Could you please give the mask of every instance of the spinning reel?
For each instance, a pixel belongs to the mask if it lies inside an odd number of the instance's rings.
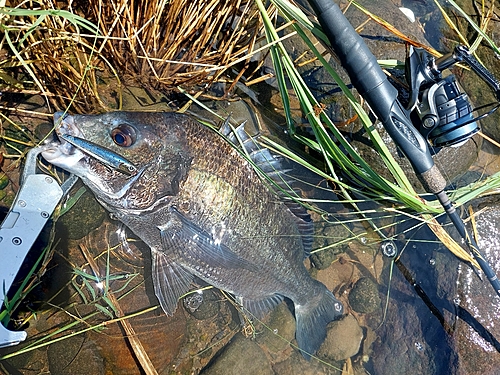
[[[454,51],[440,58],[436,59],[423,49],[410,48],[410,52],[406,62],[406,75],[410,85],[410,97],[408,108],[412,113],[412,121],[419,131],[433,147],[458,146],[462,144],[479,131],[477,120],[484,118],[495,111],[500,104],[494,103],[479,107],[473,110],[466,93],[461,92],[454,75],[442,76],[443,71],[458,62],[464,62],[494,90],[496,97],[500,98],[500,84],[489,71],[484,68],[472,55],[465,46],[459,45]],[[494,105],[493,109],[477,117],[473,117],[473,111],[482,109]]]

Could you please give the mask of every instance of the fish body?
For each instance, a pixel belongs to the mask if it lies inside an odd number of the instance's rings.
[[[294,303],[297,323],[296,339],[306,358],[316,351],[326,336],[326,324],[342,315],[343,306],[324,285],[311,277],[304,265],[304,235],[312,224],[299,217],[270,189],[264,184],[249,162],[243,158],[238,150],[215,132],[185,115],[173,113],[114,112],[100,115],[66,115],[55,130],[61,141],[42,154],[47,161],[79,176],[113,217],[121,221],[150,247],[152,255],[152,277],[156,295],[166,315],[173,315],[180,296],[187,292],[195,275],[216,287],[231,293],[254,315],[261,317],[287,297]],[[111,167],[94,155],[106,160],[108,152],[110,160],[124,160],[133,166],[135,173],[130,174]],[[75,147],[76,139],[86,140],[94,148],[90,153],[81,147]],[[56,123],[61,120],[61,114],[55,114]],[[259,150],[253,150],[258,158]]]

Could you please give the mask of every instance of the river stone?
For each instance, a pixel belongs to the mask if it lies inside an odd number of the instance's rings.
[[[78,335],[65,340],[53,343],[47,349],[48,362],[51,374],[57,375],[70,374],[78,375],[91,374],[97,375],[106,373],[104,361],[97,349],[94,342],[90,340],[84,335]]]
[[[327,336],[320,348],[318,352],[318,356],[327,360],[339,361],[344,360],[353,356],[359,352],[360,347],[363,336],[363,332],[356,319],[351,314],[341,320],[331,322],[327,327]]]
[[[314,357],[308,361],[299,353],[301,352],[294,350],[287,359],[273,364],[273,369],[276,375],[341,375],[341,370],[345,361],[321,361]]]
[[[351,291],[349,295],[349,301],[351,308],[355,311],[359,313],[371,313],[375,311],[380,308],[380,304],[381,302],[377,286],[370,278],[365,277],[358,280]]]
[[[289,343],[295,338],[295,320],[292,314],[285,304],[283,302],[274,309],[270,315],[268,324],[266,323],[267,328],[263,328],[263,332],[256,336],[257,341],[267,352],[277,353],[282,351],[289,347]]]
[[[327,247],[327,248],[311,254],[310,259],[315,268],[322,270],[327,269],[336,258],[337,260],[337,255],[344,252],[348,249],[348,244],[339,246],[329,247],[332,243],[339,242],[348,238],[351,236],[351,229],[346,225],[333,225],[330,223],[322,223],[320,222],[315,225],[315,234],[314,238],[313,249],[320,249],[323,247]],[[320,217],[318,220],[322,220]]]
[[[61,232],[66,234],[67,238],[73,240],[77,240],[82,238],[94,230],[100,227],[103,221],[106,216],[106,212],[103,207],[99,204],[93,195],[87,190],[78,200],[72,208],[57,221],[58,228]]]
[[[435,258],[433,249],[438,247],[436,243],[420,241],[431,236],[430,230],[426,229],[410,234],[412,239],[416,245],[412,245],[402,252],[397,266],[385,268],[380,280],[387,280],[387,285],[390,285],[389,299],[387,305],[384,303],[385,314],[382,320],[380,314],[369,326],[375,330],[378,337],[372,344],[368,362],[373,369],[370,373],[377,374],[405,375],[409,374],[450,375],[455,373],[449,371],[451,361],[453,357],[450,353],[446,340],[445,333],[439,322],[421,298],[417,295],[413,286],[404,276],[413,275],[417,284],[426,292],[432,294],[429,298],[436,302],[435,292],[442,287],[436,285],[435,275],[436,267],[431,264],[430,260]],[[384,299],[388,292],[386,288],[384,292]]]
[[[223,350],[221,354],[216,357],[208,367],[202,370],[200,374],[205,375],[273,375],[274,373],[268,360],[264,352],[255,341],[244,337],[240,334],[237,334],[230,343]]]

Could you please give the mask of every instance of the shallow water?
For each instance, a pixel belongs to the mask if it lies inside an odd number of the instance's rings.
[[[200,283],[195,292],[183,299],[173,317],[166,317],[158,306],[152,289],[149,250],[114,222],[110,221],[88,192],[58,223],[53,256],[37,286],[30,294],[23,310],[36,309],[36,314],[27,322],[28,341],[17,347],[0,350],[2,356],[34,343],[55,331],[52,344],[0,361],[3,371],[10,374],[107,374],[136,374],[146,365],[138,363],[137,356],[146,356],[158,373],[226,373],[230,371],[241,374],[437,374],[496,374],[499,360],[498,301],[488,283],[479,281],[478,276],[440,245],[426,227],[412,228],[419,223],[401,215],[387,214],[378,208],[372,219],[390,237],[395,237],[399,255],[396,259],[384,256],[380,249],[381,239],[330,193],[331,187],[308,175],[309,185],[302,186],[308,197],[333,200],[320,206],[333,215],[326,217],[317,217],[315,249],[322,249],[311,258],[318,268],[311,268],[311,273],[341,299],[352,320],[335,329],[336,336],[327,343],[332,347],[320,351],[319,357],[308,362],[293,348],[295,323],[290,311],[284,303],[262,322],[250,322],[244,318],[229,296]],[[500,273],[500,258],[498,254],[498,201],[484,199],[473,204],[480,245],[496,270]],[[498,172],[500,160],[495,149],[488,146],[471,169],[470,178]],[[417,3],[428,28],[433,16],[421,2],[404,2],[405,7]],[[238,118],[234,103],[225,109]],[[135,315],[124,321],[119,316]],[[295,172],[304,180],[303,171]],[[20,317],[31,315],[23,311]],[[375,208],[370,203],[365,208]]]

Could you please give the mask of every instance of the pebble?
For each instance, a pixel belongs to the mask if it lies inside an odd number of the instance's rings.
[[[337,361],[344,360],[353,356],[359,352],[361,343],[363,338],[363,332],[356,319],[352,315],[348,315],[341,320],[331,322],[327,327],[327,336],[318,352],[318,356],[328,361]]]
[[[358,280],[351,291],[349,295],[349,301],[351,308],[355,311],[359,313],[371,313],[375,311],[380,308],[380,304],[381,302],[377,286],[370,278],[365,277]]]

